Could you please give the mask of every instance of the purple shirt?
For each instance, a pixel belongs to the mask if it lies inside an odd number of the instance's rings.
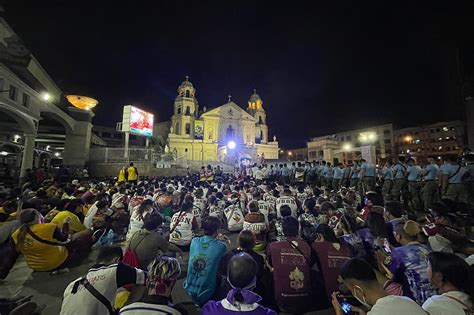
[[[264,307],[257,304],[240,304],[239,306],[235,306],[226,300],[228,299],[224,299],[220,301],[209,301],[203,306],[201,310],[201,314],[206,315],[233,315],[240,314],[244,313],[250,315],[278,315],[275,311]]]

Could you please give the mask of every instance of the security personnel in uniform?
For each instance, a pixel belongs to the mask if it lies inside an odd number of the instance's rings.
[[[382,186],[382,197],[383,195],[385,201],[390,200],[391,196],[392,189],[394,182],[393,183],[392,162],[389,160],[387,160],[382,170],[381,171],[381,175],[383,183]]]
[[[428,157],[428,164],[422,172],[422,175],[424,180],[424,184],[422,192],[424,207],[426,213],[434,203],[438,202],[439,198],[439,186],[438,179],[439,167],[436,163],[436,160],[432,157]]]
[[[460,203],[468,203],[466,188],[463,183],[463,179],[468,170],[458,161],[458,157],[454,155],[448,159],[448,163],[443,165],[442,169],[443,177],[442,186],[442,190],[444,194],[444,198],[449,199],[455,202]]]
[[[138,178],[138,171],[136,167],[135,168],[133,163],[130,163],[130,164],[127,170],[128,178],[127,177],[128,182],[135,184],[137,184]]]
[[[350,187],[353,187],[358,191],[359,180],[359,176],[360,168],[358,161],[354,161],[353,163],[354,163],[351,169],[350,182]]]
[[[337,191],[338,191],[341,185],[343,177],[343,167],[344,167],[342,163],[338,163],[338,164],[333,170],[333,180],[332,185],[334,190]]]
[[[369,191],[374,191],[375,189],[375,168],[373,165],[369,165],[369,164],[365,159],[361,159],[361,175],[363,180],[364,192],[365,194]]]
[[[406,165],[408,165],[406,174],[407,176],[409,193],[410,195],[410,199],[409,203],[411,211],[418,211],[422,209],[421,200],[421,174],[422,170],[415,162],[414,158],[409,158]]]
[[[397,163],[392,167],[394,178],[394,184],[392,190],[392,194],[395,201],[400,201],[400,196],[402,196],[404,205],[407,206],[408,200],[408,189],[407,180],[405,175],[407,168],[405,164],[405,157],[400,156]]]

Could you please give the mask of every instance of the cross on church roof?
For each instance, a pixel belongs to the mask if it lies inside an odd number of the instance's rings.
[[[231,102],[231,99],[232,97],[230,93],[228,96],[228,102]]]
[[[188,75],[185,76],[186,80],[187,82],[189,78],[189,76]]]
[[[254,88],[253,92],[254,90],[254,95],[256,93],[256,89]]]

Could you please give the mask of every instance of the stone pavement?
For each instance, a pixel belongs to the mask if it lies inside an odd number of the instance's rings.
[[[69,272],[55,276],[51,276],[49,272],[33,272],[27,265],[25,261],[21,255],[7,278],[0,282],[0,298],[12,298],[20,296],[33,296],[33,301],[40,305],[47,306],[41,314],[48,315],[54,315],[59,314],[64,290],[70,282],[86,274],[87,271],[95,262],[98,250],[93,250],[87,257],[81,261],[79,265],[71,268]],[[191,302],[191,300],[183,288],[183,283],[187,268],[188,255],[186,252],[181,261],[183,273],[181,279],[178,280],[173,290],[173,301],[176,303]],[[236,248],[236,242],[237,234],[233,233],[228,235],[232,243],[231,248]],[[331,309],[326,311],[312,312],[307,314],[327,315],[334,314]]]

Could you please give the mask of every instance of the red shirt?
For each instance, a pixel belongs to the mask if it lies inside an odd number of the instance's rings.
[[[268,250],[268,260],[274,269],[273,273],[274,281],[274,293],[277,304],[282,311],[296,313],[305,312],[310,305],[309,301],[310,289],[310,268],[309,263],[311,255],[311,248],[305,241],[292,237],[285,240],[271,243]],[[290,240],[294,246],[299,249],[295,249],[290,243]]]
[[[321,273],[322,273],[328,298],[331,300],[331,296],[333,292],[339,290],[339,285],[338,281],[337,281],[340,269],[345,262],[351,259],[351,252],[349,248],[344,244],[340,244],[339,250],[335,247],[333,243],[326,241],[315,241],[312,245],[313,250],[315,251],[319,259]]]

